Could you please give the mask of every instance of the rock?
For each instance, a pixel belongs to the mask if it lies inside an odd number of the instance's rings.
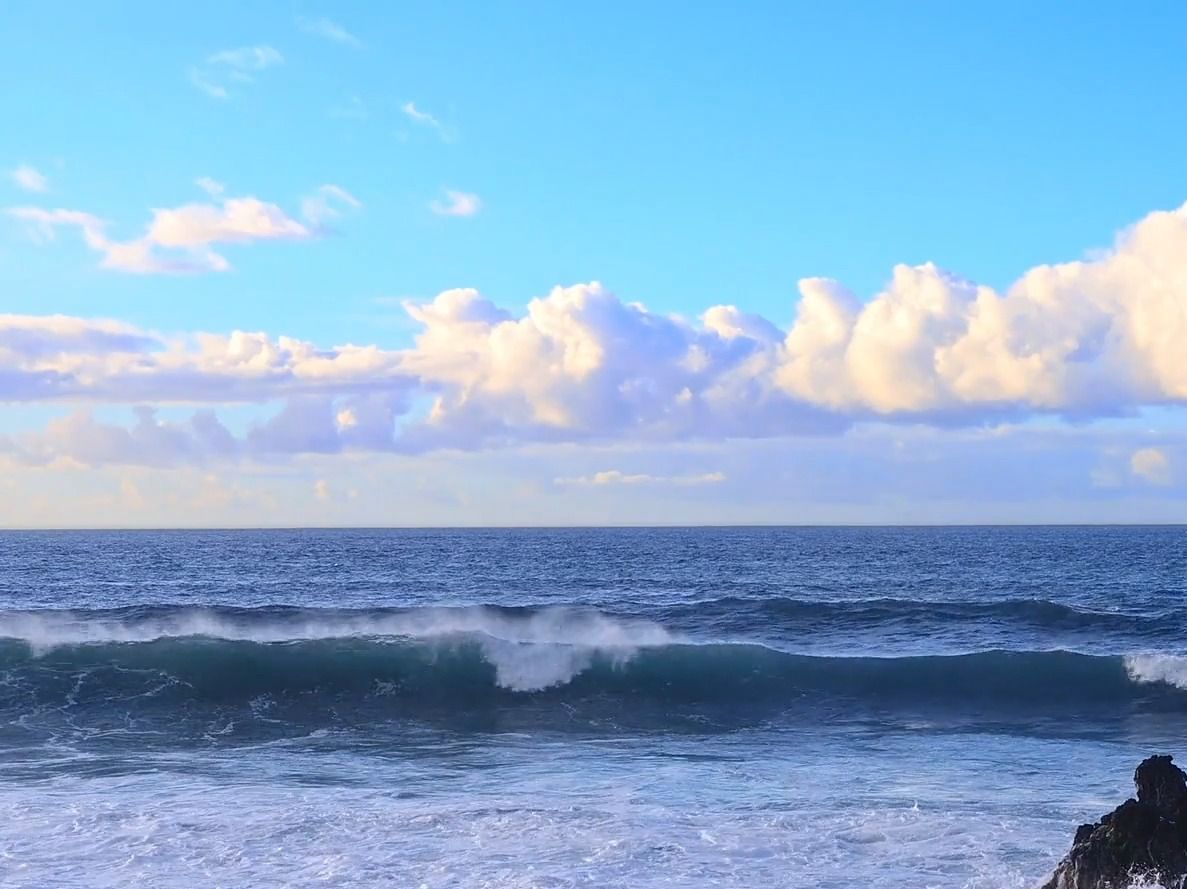
[[[1187,812],[1187,775],[1173,763],[1170,755],[1151,757],[1139,764],[1134,776],[1138,802],[1152,806],[1164,817],[1176,821]]]
[[[1126,889],[1139,881],[1147,884],[1156,883],[1168,889],[1184,889],[1187,885],[1187,775],[1172,763],[1172,756],[1153,756],[1142,762],[1135,771],[1137,798],[1127,800],[1096,823],[1082,825],[1077,829],[1072,847],[1042,889]]]

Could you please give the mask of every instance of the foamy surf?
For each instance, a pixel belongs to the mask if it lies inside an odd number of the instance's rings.
[[[392,637],[426,639],[468,632],[512,643],[576,645],[621,648],[664,644],[673,640],[673,635],[655,622],[614,617],[588,608],[560,607],[521,609],[475,606],[390,609],[213,608],[180,606],[156,606],[105,611],[48,610],[0,612],[0,638],[19,640],[42,652],[63,645],[145,642],[174,638],[194,637],[267,643],[329,639]]]
[[[1187,691],[1187,656],[1164,654],[1137,654],[1126,656],[1125,661],[1126,670],[1133,681],[1140,683],[1164,683]]]
[[[17,887],[334,885],[577,889],[580,885],[664,889],[680,886],[1024,889],[1042,884],[1076,829],[1126,796],[1132,764],[1156,749],[1178,752],[1187,733],[1187,699],[1176,660],[1187,650],[1180,535],[1153,530],[729,530],[596,531],[0,535],[0,884]]]

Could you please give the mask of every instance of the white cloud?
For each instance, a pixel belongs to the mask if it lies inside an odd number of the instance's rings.
[[[226,87],[214,81],[212,77],[201,68],[191,68],[189,74],[191,84],[212,98],[225,99],[229,98],[229,93]]]
[[[225,192],[225,184],[209,177],[199,177],[194,184],[211,197],[217,197],[221,195]]]
[[[455,136],[453,129],[447,126],[436,116],[420,108],[412,101],[407,101],[401,107],[402,113],[415,124],[435,131],[442,141],[449,142],[453,140]]]
[[[341,216],[345,210],[357,210],[362,208],[362,202],[344,188],[333,184],[326,184],[319,187],[313,194],[306,197],[302,202],[302,215],[308,223],[316,227],[320,227]]]
[[[411,390],[414,381],[399,366],[400,354],[368,346],[345,345],[329,349],[289,337],[272,338],[262,333],[235,331],[227,335],[202,333],[170,337],[154,334],[120,322],[57,316],[0,315],[0,403],[59,401],[132,404],[182,402],[197,403],[260,402],[306,394],[323,393],[364,396],[376,392],[401,393]],[[362,427],[363,405],[343,404],[341,408],[353,408]]]
[[[355,47],[361,46],[360,40],[340,25],[325,17],[314,18],[298,17],[297,22],[299,28],[309,34],[334,42]]]
[[[328,482],[323,479],[319,479],[314,482],[314,495],[317,500],[322,501],[326,501],[330,499],[331,495],[331,490]]]
[[[440,128],[441,124],[432,114],[423,111],[417,108],[414,102],[410,101],[404,103],[401,109],[403,113],[416,123],[426,125],[435,128]]]
[[[430,209],[437,215],[457,217],[470,217],[476,215],[482,207],[482,203],[477,194],[448,189],[445,192],[445,200],[435,200],[430,203]]]
[[[232,69],[243,71],[259,71],[283,62],[283,56],[271,46],[259,45],[218,52],[207,58],[207,64],[224,65]]]
[[[603,470],[588,476],[564,477],[555,479],[555,483],[561,485],[596,486],[641,485],[661,485],[694,486],[722,483],[727,479],[723,472],[711,472],[699,474],[679,475],[656,475],[644,473],[628,473],[618,470]]]
[[[174,208],[156,209],[143,235],[130,241],[116,241],[107,236],[107,221],[85,212],[61,209],[50,210],[34,207],[8,208],[8,215],[29,225],[31,235],[41,243],[53,240],[59,227],[75,227],[81,232],[86,245],[102,255],[100,266],[105,269],[137,274],[181,274],[228,271],[230,262],[214,249],[215,245],[270,240],[311,238],[315,232],[288,216],[279,206],[251,197],[228,197],[209,203],[193,203]],[[335,198],[340,201],[349,196],[343,192]],[[207,182],[208,191],[218,183]]]
[[[1003,293],[965,281],[930,265],[897,267],[887,289],[864,304],[834,280],[803,280],[795,322],[787,332],[727,305],[709,309],[699,327],[620,301],[598,284],[562,288],[531,302],[523,318],[508,318],[472,291],[453,291],[410,310],[426,329],[403,362],[439,397],[429,425],[435,432],[453,426],[497,438],[515,430],[528,437],[755,436],[836,428],[867,417],[966,423],[1037,413],[1102,416],[1146,405],[1187,400],[1187,369],[1179,345],[1187,336],[1187,208],[1151,214],[1123,234],[1113,250],[1092,260],[1034,268]]]
[[[192,67],[189,72],[190,81],[197,88],[212,98],[228,99],[234,86],[254,83],[256,73],[281,64],[285,61],[279,51],[268,45],[257,45],[217,52],[207,57],[202,64]]]
[[[164,247],[187,248],[200,248],[213,243],[230,243],[283,238],[301,238],[309,236],[309,231],[300,223],[288,217],[277,205],[261,201],[253,197],[227,198],[218,204],[190,204],[175,208],[154,210],[146,237],[153,244]]]
[[[1154,447],[1145,447],[1135,451],[1130,458],[1130,468],[1132,473],[1148,483],[1159,485],[1166,485],[1171,483],[1171,464],[1167,453],[1162,449]]]
[[[78,228],[88,246],[98,250],[103,249],[102,245],[108,243],[104,234],[107,223],[94,215],[80,211],[61,209],[48,210],[43,208],[25,206],[6,209],[6,213],[12,218],[27,224],[30,236],[38,243],[48,243],[56,240],[57,229],[62,226]]]
[[[9,178],[17,187],[25,191],[36,193],[43,193],[49,190],[49,182],[47,177],[37,169],[29,165],[22,164],[9,171]]]
[[[556,288],[514,315],[469,289],[448,290],[429,301],[404,303],[420,332],[409,349],[350,344],[326,348],[304,340],[248,331],[162,335],[109,321],[0,315],[0,401],[146,404],[285,401],[286,409],[246,437],[248,453],[337,452],[347,450],[476,450],[528,443],[667,442],[832,434],[869,422],[976,427],[1042,415],[1083,420],[1129,414],[1145,406],[1187,403],[1187,364],[1180,353],[1187,336],[1187,209],[1151,214],[1123,234],[1113,250],[1087,261],[1034,268],[1003,293],[962,280],[931,265],[897,267],[886,290],[863,303],[833,280],[803,280],[795,320],[787,330],[729,304],[710,307],[696,323],[624,302],[597,282]],[[146,237],[130,246],[107,242],[102,220],[72,211],[19,208],[11,213],[44,238],[71,224],[100,252],[147,243],[149,260],[164,254],[201,259],[213,244],[276,237],[305,237],[309,230],[272,206],[248,203],[159,211]],[[1128,449],[1107,472],[1154,481],[1170,477],[1167,452]]]

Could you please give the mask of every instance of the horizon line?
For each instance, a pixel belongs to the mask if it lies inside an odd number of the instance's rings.
[[[502,531],[683,530],[779,529],[798,530],[825,529],[903,529],[1048,528],[1187,528],[1187,522],[1082,522],[946,522],[924,523],[847,522],[825,523],[714,523],[692,524],[670,523],[578,524],[436,525],[259,525],[229,526],[207,525],[81,526],[0,526],[0,534],[53,532],[76,533],[107,532],[206,532],[319,531]]]

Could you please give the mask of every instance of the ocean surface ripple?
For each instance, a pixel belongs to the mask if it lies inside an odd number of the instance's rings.
[[[250,885],[581,887],[755,886],[1033,887],[1065,849],[1075,826],[1124,793],[1127,770],[1150,751],[1180,752],[1187,729],[1187,531],[1176,528],[753,529],[0,533],[0,817],[0,882],[7,886]]]

